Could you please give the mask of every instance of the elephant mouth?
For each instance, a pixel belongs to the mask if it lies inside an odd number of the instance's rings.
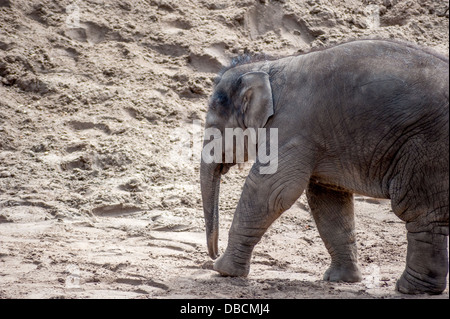
[[[223,175],[227,174],[229,170],[233,165],[231,164],[220,164],[219,169],[220,174]]]

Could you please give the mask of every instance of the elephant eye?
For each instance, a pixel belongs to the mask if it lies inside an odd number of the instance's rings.
[[[227,106],[228,104],[228,97],[226,93],[224,92],[217,92],[215,101],[216,101],[217,104],[221,106]]]

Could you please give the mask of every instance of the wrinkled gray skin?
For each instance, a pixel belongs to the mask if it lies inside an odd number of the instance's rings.
[[[362,40],[342,44],[323,50],[277,60],[242,63],[233,66],[220,75],[211,98],[206,121],[206,128],[215,127],[224,132],[225,127],[254,127],[279,128],[279,164],[277,172],[271,175],[261,175],[259,169],[261,165],[257,160],[247,177],[229,233],[228,245],[225,252],[214,264],[214,269],[225,276],[246,276],[249,272],[252,251],[270,225],[306,191],[309,204],[320,234],[331,256],[331,265],[324,275],[324,280],[352,282],[360,281],[362,277],[357,265],[353,194],[357,193],[372,197],[390,199],[394,213],[406,223],[408,243],[406,269],[397,283],[397,290],[403,293],[415,294],[422,293],[439,294],[445,289],[448,270],[447,242],[449,217],[449,67],[448,58],[410,44],[379,40]],[[209,255],[215,260],[218,256],[218,207],[220,178],[233,164],[208,164],[201,162],[201,182]]]

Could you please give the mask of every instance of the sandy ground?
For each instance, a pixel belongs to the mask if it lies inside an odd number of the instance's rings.
[[[57,0],[27,1],[0,0],[0,298],[449,298],[448,289],[440,296],[406,296],[394,292],[396,279],[402,274],[406,256],[406,231],[403,223],[393,215],[388,201],[356,196],[356,209],[359,262],[365,281],[356,284],[330,283],[320,280],[330,261],[303,197],[271,227],[255,250],[249,278],[222,278],[211,270],[212,264],[206,252],[196,148],[215,74],[237,54],[263,52],[274,55],[291,54],[352,38],[377,37],[404,39],[430,47],[448,55],[448,1],[364,0],[276,1],[153,0],[145,1]],[[221,190],[221,250],[226,247],[227,233],[248,167],[232,170],[223,180]]]

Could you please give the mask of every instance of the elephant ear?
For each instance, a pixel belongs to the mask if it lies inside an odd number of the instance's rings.
[[[239,96],[242,114],[243,114],[244,125],[248,128],[253,128],[255,129],[264,127],[270,117],[274,114],[274,110],[272,92],[269,76],[266,72],[250,72],[241,76],[240,81],[240,91]]]

